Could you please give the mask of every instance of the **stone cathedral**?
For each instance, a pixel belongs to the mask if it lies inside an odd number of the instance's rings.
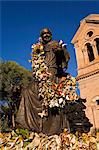
[[[76,56],[78,69],[78,74],[77,78],[79,85],[80,92],[80,96],[83,98],[86,98],[87,102],[86,103],[86,114],[92,124],[94,129],[99,129],[99,14],[93,14],[89,15],[80,21],[80,25],[74,36],[72,40],[72,44],[74,44]]]

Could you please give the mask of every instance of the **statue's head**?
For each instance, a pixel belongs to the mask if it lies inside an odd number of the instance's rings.
[[[42,42],[45,44],[46,44],[52,40],[52,34],[49,28],[45,28],[43,29],[42,29],[40,33],[40,37],[42,38]]]

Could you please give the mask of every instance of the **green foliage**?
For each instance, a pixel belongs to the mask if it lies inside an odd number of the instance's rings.
[[[19,89],[24,86],[27,86],[32,78],[32,73],[26,69],[15,62],[11,61],[6,61],[8,62],[1,61],[0,64],[0,81],[1,79],[0,88],[0,94],[1,92],[0,96],[1,95],[0,99],[6,99],[10,101],[12,100],[12,97],[14,91],[15,93],[16,89]]]
[[[4,131],[9,127],[13,126],[12,119],[13,114],[15,115],[19,106],[21,94],[21,90],[24,86],[28,86],[28,85],[32,79],[32,73],[28,70],[16,63],[17,62],[12,61],[8,61],[6,62],[2,60],[0,60],[0,91],[0,101],[6,101],[8,103],[8,107],[4,105],[0,105],[0,108],[2,112],[2,114],[0,118],[1,120],[2,128],[0,128]],[[4,125],[5,123],[5,127]]]
[[[29,139],[29,131],[27,129],[23,129],[19,128],[21,129],[16,129],[16,133],[19,135],[21,135],[25,138]]]

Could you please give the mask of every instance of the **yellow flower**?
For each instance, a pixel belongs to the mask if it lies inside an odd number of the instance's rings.
[[[32,45],[33,53],[41,53],[43,50],[43,45],[42,45],[39,43],[35,44]]]

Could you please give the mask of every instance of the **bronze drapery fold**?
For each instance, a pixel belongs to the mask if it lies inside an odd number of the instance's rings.
[[[38,133],[40,130],[40,123],[41,119],[39,115],[38,117],[38,113],[42,110],[41,103],[38,98],[38,92],[37,94],[38,88],[37,82],[32,82],[28,87],[22,90],[21,99],[20,105],[19,108],[16,119],[16,121],[19,125],[20,127],[29,129],[30,130],[36,130]]]

